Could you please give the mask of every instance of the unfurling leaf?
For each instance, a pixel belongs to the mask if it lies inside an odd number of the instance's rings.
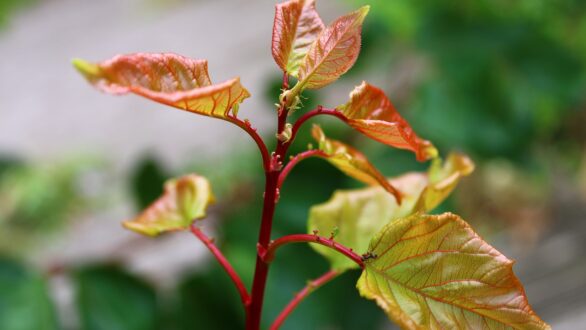
[[[338,233],[336,241],[361,253],[366,251],[371,238],[385,225],[390,221],[408,216],[418,211],[425,212],[430,211],[443,201],[456,186],[460,179],[473,171],[474,165],[468,157],[455,153],[449,156],[444,164],[438,158],[431,166],[427,173],[409,173],[388,181],[402,194],[402,202],[399,206],[393,197],[380,187],[352,190],[338,190],[329,201],[312,207],[309,214],[308,229],[310,233],[314,230],[324,233],[332,232],[334,228],[338,228]],[[329,248],[316,245],[310,246],[329,260],[332,269],[343,270],[356,267],[355,263]]]
[[[215,201],[210,186],[209,181],[203,177],[194,174],[190,174],[179,178],[170,180],[165,183],[163,195],[160,197],[148,207],[138,216],[134,219],[123,223],[124,227],[145,235],[154,236],[165,232],[189,229],[193,221],[204,218],[207,207]]]
[[[315,8],[315,0],[292,0],[276,5],[272,39],[272,54],[277,64],[285,71],[292,76],[297,77],[300,64],[306,55],[310,46],[325,27]]]
[[[315,89],[323,87],[336,80],[353,66],[360,52],[362,24],[369,10],[369,6],[365,6],[336,20],[322,31],[318,37],[311,45],[299,68],[298,78],[299,82],[296,88],[301,89],[306,88]]]
[[[394,196],[400,204],[401,199],[401,195],[386,179],[368,160],[361,152],[339,141],[328,139],[318,125],[314,125],[312,129],[312,134],[314,138],[318,143],[319,148],[325,155],[325,159],[347,175],[360,181],[370,185],[379,185]]]
[[[483,240],[458,216],[447,213],[439,216],[418,214],[390,222],[372,239],[368,251],[377,257],[364,262],[365,268],[357,284],[358,289],[363,297],[375,300],[391,319],[405,329],[549,329],[550,327],[539,318],[530,307],[522,286],[512,270],[513,262]]]
[[[74,66],[81,72],[90,83],[103,92],[114,94],[120,94],[133,93],[173,107],[200,114],[225,119],[231,116],[236,116],[237,107],[242,101],[250,96],[249,92],[241,85],[238,77],[219,84],[212,84],[208,74],[207,61],[190,59],[179,55],[168,53],[154,54],[140,53],[125,55],[120,55],[106,61],[96,64],[90,63],[77,59],[73,61]]]
[[[405,121],[394,107],[382,90],[364,82],[352,91],[349,102],[344,105],[338,106],[336,110],[340,110],[347,119],[347,123],[354,128],[369,137],[383,143],[394,147],[413,151],[416,155],[417,159],[421,161],[436,157],[437,151],[430,142],[422,139],[417,136],[409,124]]]

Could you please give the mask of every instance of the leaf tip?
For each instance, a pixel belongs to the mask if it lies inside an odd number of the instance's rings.
[[[144,226],[139,223],[135,222],[137,221],[128,220],[123,222],[122,225],[124,228],[135,232],[144,235],[148,236],[153,237],[157,236],[160,232],[157,230],[153,228],[149,228]]]
[[[75,58],[71,60],[71,62],[75,69],[87,78],[98,76],[100,73],[100,69],[98,65],[91,63],[79,58]]]

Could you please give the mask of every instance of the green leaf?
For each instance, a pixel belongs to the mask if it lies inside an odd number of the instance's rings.
[[[82,330],[140,330],[159,329],[159,314],[157,300],[155,292],[151,286],[139,279],[115,267],[101,266],[78,271],[75,277],[77,292],[76,300]]]
[[[276,5],[272,39],[272,53],[273,57],[281,69],[294,77],[298,77],[298,73],[299,67],[306,55],[310,46],[324,29],[324,25],[315,8],[315,0],[291,0]]]
[[[28,330],[32,329],[45,330],[55,330],[59,329],[54,307],[48,295],[47,285],[45,281],[41,276],[26,269],[21,265],[13,261],[0,258],[0,329],[5,330]]]
[[[238,106],[242,101],[250,96],[249,92],[241,85],[238,77],[219,84],[212,84],[208,72],[207,61],[190,59],[176,54],[168,53],[155,54],[145,53],[137,53],[126,55],[119,55],[109,60],[96,64],[90,63],[80,59],[73,60],[74,67],[96,88],[104,92],[112,94],[120,94],[133,93],[164,104],[198,114],[225,119],[237,115]]]
[[[418,211],[426,212],[430,211],[443,201],[456,186],[461,178],[471,173],[474,168],[472,161],[466,156],[455,153],[450,155],[444,164],[439,158],[433,163],[427,173],[410,173],[389,180],[390,184],[396,188],[402,195],[402,202],[399,206],[395,199],[380,187],[374,187],[363,189],[341,191],[336,191],[328,202],[314,206],[310,210],[308,222],[308,233],[318,230],[322,235],[328,235],[337,229],[336,241],[361,253],[366,252],[371,237],[390,221],[408,216]],[[312,244],[311,247],[328,259],[332,268],[340,271],[357,267],[355,263],[329,248]]]
[[[336,80],[353,66],[360,52],[362,23],[369,11],[369,6],[365,6],[357,10],[339,18],[323,30],[319,36],[311,45],[304,59],[299,68],[299,80],[298,85],[294,88],[301,89],[315,89],[323,87]]]
[[[124,227],[145,235],[155,236],[168,231],[186,230],[196,220],[204,218],[207,207],[215,201],[210,186],[209,181],[203,177],[194,174],[190,174],[176,179],[168,180],[165,184],[163,195],[154,202],[139,215],[135,219],[123,222]]]
[[[361,152],[337,140],[328,139],[323,132],[319,125],[313,125],[312,134],[314,138],[318,143],[319,149],[325,154],[322,157],[349,176],[367,184],[380,186],[390,193],[394,195],[398,202],[402,199],[400,194],[372,164],[368,160]]]
[[[363,297],[375,300],[391,319],[405,329],[551,329],[531,309],[521,284],[512,271],[513,262],[480,238],[464,220],[449,212],[438,216],[418,214],[390,222],[370,241],[369,250],[376,257],[365,262],[365,268],[356,286]]]
[[[398,148],[413,151],[416,155],[418,160],[423,161],[437,156],[437,151],[433,145],[428,141],[424,140],[417,136],[409,124],[399,113],[381,89],[364,82],[352,91],[350,95],[350,100],[345,104],[337,107],[336,109],[342,112],[346,118],[346,122],[352,127],[367,136],[382,143]]]

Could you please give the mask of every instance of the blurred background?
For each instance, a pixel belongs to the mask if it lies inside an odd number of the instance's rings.
[[[269,52],[275,1],[213,0],[0,0],[0,329],[237,329],[243,327],[243,315],[235,289],[199,241],[184,232],[148,239],[122,229],[120,222],[134,215],[160,195],[164,179],[192,171],[210,178],[218,200],[204,229],[216,240],[248,284],[252,279],[263,182],[260,159],[252,142],[237,128],[220,121],[171,109],[133,96],[113,97],[97,93],[69,65],[74,56],[97,62],[119,53],[172,51],[189,57],[209,59],[211,77],[217,82],[239,75],[253,96],[242,105],[239,115],[249,118],[265,137],[274,135],[275,104],[281,78]],[[326,23],[366,2],[373,6],[364,28],[362,54],[354,68],[337,83],[307,95],[306,108],[319,104],[334,106],[346,102],[348,93],[364,79],[382,87],[420,135],[434,142],[444,155],[451,150],[465,151],[477,162],[477,170],[438,211],[451,210],[465,217],[488,242],[516,261],[515,269],[536,312],[556,329],[582,329],[586,321],[586,4],[580,0],[454,1],[394,0],[318,0],[318,9]],[[354,287],[359,272],[349,272],[311,295],[288,319],[283,329],[395,329],[373,302],[360,299]],[[361,186],[320,160],[311,159],[298,166],[283,189],[278,207],[274,235],[305,232],[308,207],[326,201],[335,189]],[[328,268],[326,262],[309,248],[301,245],[282,250],[270,272],[264,321],[265,327],[297,291]],[[320,121],[331,135],[361,148],[386,176],[428,167],[415,162],[411,153],[391,149],[354,133],[333,118]],[[304,129],[292,151],[302,151],[310,140]]]

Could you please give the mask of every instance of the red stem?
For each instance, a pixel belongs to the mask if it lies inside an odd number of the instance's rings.
[[[250,297],[245,286],[237,273],[229,262],[222,253],[215,245],[212,239],[205,235],[199,228],[194,225],[191,226],[191,231],[198,239],[202,241],[207,248],[208,248],[224,269],[234,283],[239,292],[243,305],[246,306],[250,303]]]
[[[299,292],[295,296],[289,303],[281,312],[277,317],[271,326],[269,330],[278,330],[286,319],[298,305],[304,299],[315,290],[337,277],[340,273],[334,270],[330,270],[318,278],[311,281]]]
[[[267,248],[270,242],[270,238],[275,207],[279,197],[278,181],[283,161],[292,138],[288,142],[283,142],[277,139],[277,145],[275,151],[270,157],[269,162],[269,167],[265,166],[265,186],[262,217],[257,247],[262,250]],[[247,309],[246,330],[258,330],[260,326],[266,281],[268,275],[269,265],[257,254],[256,263],[251,295],[251,302]],[[281,134],[285,128],[288,111],[284,105],[285,101],[278,111],[278,117],[277,134]],[[283,76],[283,89],[288,89],[288,76],[286,71]]]
[[[301,161],[310,157],[315,156],[327,157],[327,154],[320,150],[308,150],[300,153],[291,159],[283,169],[279,177],[278,182],[278,188],[280,189],[283,183],[286,179],[288,175],[295,166]]]
[[[294,140],[297,133],[300,128],[306,121],[315,116],[322,115],[328,115],[336,117],[345,122],[348,120],[340,111],[333,109],[329,109],[321,107],[323,106],[318,106],[317,108],[306,113],[297,120],[294,124],[292,128],[291,141]]]
[[[287,235],[279,238],[271,242],[266,250],[259,249],[263,252],[261,256],[266,263],[269,263],[273,260],[276,250],[281,246],[292,243],[314,243],[329,247],[339,252],[347,257],[364,269],[364,264],[361,256],[356,253],[351,249],[343,245],[336,242],[331,238],[324,237],[313,234],[294,234],[292,235]]]
[[[235,124],[241,128],[249,134],[253,139],[257,145],[261,154],[263,163],[263,167],[266,172],[270,169],[270,156],[267,148],[264,142],[260,136],[255,129],[251,125],[247,120],[243,121],[236,117],[230,116],[228,121]]]

